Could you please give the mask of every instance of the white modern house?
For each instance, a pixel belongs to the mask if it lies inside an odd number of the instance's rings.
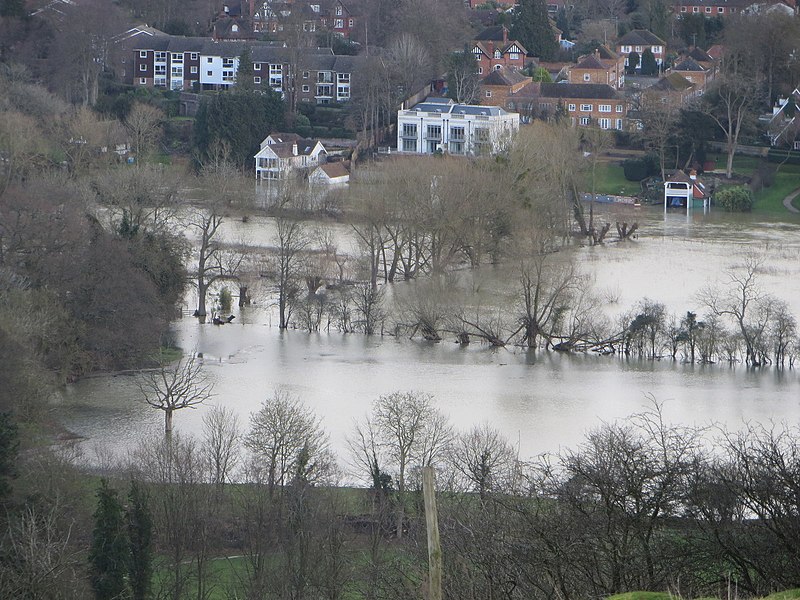
[[[493,106],[454,104],[453,100],[439,98],[429,98],[409,110],[398,110],[398,130],[397,147],[399,152],[410,154],[424,154],[447,153],[457,155],[493,155],[506,150],[519,128],[520,116],[516,113],[510,113],[499,107]]]
[[[302,138],[296,134],[273,133],[266,137],[260,145],[260,150],[255,156],[256,180],[278,180],[286,178],[290,174],[303,170],[311,170],[326,162],[327,158],[327,153],[320,141]]]

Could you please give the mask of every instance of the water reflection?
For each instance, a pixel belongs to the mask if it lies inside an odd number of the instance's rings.
[[[216,382],[215,403],[231,406],[245,421],[275,386],[285,387],[297,394],[322,417],[335,449],[344,455],[346,434],[378,395],[396,390],[417,390],[432,393],[457,428],[464,429],[487,420],[519,445],[522,457],[578,444],[587,430],[601,423],[628,416],[646,408],[651,396],[664,403],[668,420],[688,424],[719,422],[735,428],[747,421],[799,421],[798,375],[795,371],[749,370],[740,365],[687,365],[667,360],[652,362],[591,355],[573,355],[492,348],[477,343],[464,348],[448,341],[436,344],[413,340],[322,333],[278,332],[263,301],[262,306],[245,309],[231,326],[199,325],[189,317],[175,324],[176,336],[181,347],[204,353],[206,368]],[[800,317],[800,227],[796,224],[757,222],[742,216],[695,212],[689,225],[683,215],[627,207],[607,209],[608,220],[641,221],[638,240],[575,249],[579,262],[605,296],[609,313],[617,315],[645,296],[665,303],[671,312],[702,311],[694,296],[703,286],[721,280],[726,269],[741,262],[746,251],[765,251],[767,270],[760,280],[762,287],[786,301],[795,315]],[[145,406],[132,377],[98,377],[68,387],[55,411],[65,425],[92,444],[121,451],[162,427],[162,414]],[[271,244],[271,220],[261,217],[244,222],[229,221],[226,236],[245,236],[262,245]],[[206,407],[181,411],[174,418],[177,432],[199,433]],[[486,269],[471,275],[473,289],[495,289],[509,274],[502,269]],[[414,285],[397,285],[396,294],[414,294]],[[343,226],[336,229],[344,245],[349,243],[349,232]]]

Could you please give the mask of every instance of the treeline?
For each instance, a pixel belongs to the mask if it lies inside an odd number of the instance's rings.
[[[245,427],[225,408],[210,409],[199,437],[170,436],[144,440],[123,462],[103,462],[108,481],[100,483],[77,470],[83,462],[63,449],[42,448],[16,458],[17,481],[3,471],[5,512],[0,560],[0,590],[5,598],[51,598],[120,597],[152,598],[238,597],[243,598],[405,598],[422,596],[427,569],[426,536],[420,484],[421,466],[436,467],[445,598],[582,599],[635,590],[667,590],[683,596],[751,597],[800,586],[798,430],[794,427],[749,426],[740,431],[667,425],[660,404],[625,420],[599,426],[577,447],[529,460],[520,459],[517,448],[488,424],[456,432],[426,394],[397,392],[380,397],[348,435],[349,455],[335,460],[320,421],[300,400],[278,390],[253,414]],[[337,487],[354,478],[364,481],[365,488]],[[22,493],[48,489],[22,504]],[[2,436],[4,457],[14,436]]]

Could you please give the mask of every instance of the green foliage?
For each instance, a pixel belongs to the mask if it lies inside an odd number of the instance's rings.
[[[109,487],[107,480],[102,479],[97,494],[97,508],[94,514],[94,527],[89,555],[91,585],[97,600],[116,600],[123,597],[126,592],[125,578],[128,565],[128,546],[126,536],[123,508],[115,490]]]
[[[252,92],[254,89],[254,65],[251,52],[249,46],[245,46],[239,58],[235,81],[236,91],[240,93],[245,92]]]
[[[0,415],[0,503],[9,496],[12,490],[10,480],[16,477],[16,462],[19,444],[19,437],[17,425],[11,414],[3,411]]]
[[[129,553],[128,571],[133,600],[144,600],[149,597],[153,574],[153,525],[152,516],[148,504],[148,496],[145,489],[136,482],[132,481],[128,497],[129,505],[127,512],[127,526],[130,554]]]
[[[201,161],[207,158],[211,150],[218,144],[226,144],[230,149],[230,159],[241,168],[250,168],[253,164],[253,157],[258,150],[260,142],[271,132],[279,130],[283,127],[284,106],[279,95],[271,90],[262,93],[238,93],[234,90],[205,98],[198,111],[195,123],[195,143]]]
[[[230,312],[232,305],[232,295],[230,291],[227,287],[221,289],[219,296],[219,300],[220,310],[224,312]]]
[[[748,212],[752,210],[753,202],[753,197],[749,188],[745,186],[735,186],[724,188],[715,192],[714,197],[714,202],[723,209],[729,212]]]
[[[641,67],[640,71],[642,75],[657,75],[659,71],[659,66],[650,48],[645,48],[641,56]]]
[[[521,0],[515,11],[510,31],[510,37],[520,42],[527,49],[528,53],[544,60],[553,60],[558,52],[558,44],[549,23],[546,2],[542,0]]]
[[[537,67],[533,70],[532,77],[532,81],[537,82],[552,83],[553,81],[551,76],[549,72],[545,68],[541,67]]]
[[[625,178],[630,181],[640,181],[650,176],[658,174],[660,171],[658,157],[652,153],[640,158],[627,159],[623,163],[623,167]]]
[[[628,64],[625,71],[629,74],[634,74],[636,69],[639,65],[641,59],[639,53],[634,50],[629,53],[628,60]]]
[[[777,592],[766,597],[762,600],[788,600],[800,598],[800,587],[795,589],[787,590],[785,591]]]

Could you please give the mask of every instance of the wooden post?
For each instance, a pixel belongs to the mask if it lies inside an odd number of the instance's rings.
[[[427,534],[429,565],[429,593],[428,600],[442,600],[442,559],[435,494],[435,487],[434,470],[432,466],[425,466],[423,470],[423,492]]]

